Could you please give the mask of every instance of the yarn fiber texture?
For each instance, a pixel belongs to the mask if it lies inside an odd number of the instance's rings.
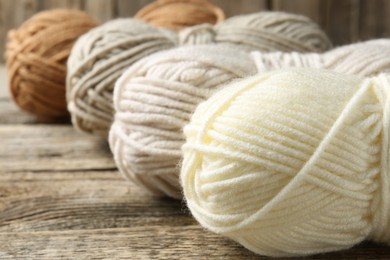
[[[316,68],[324,68],[348,74],[355,74],[361,76],[372,76],[381,71],[390,71],[390,40],[376,40],[337,48],[322,54],[275,53],[265,54],[258,52],[251,56],[231,46],[225,47],[208,45],[198,46],[185,46],[155,54],[143,59],[128,69],[116,84],[114,99],[116,115],[110,134],[110,143],[116,163],[121,173],[129,179],[134,181],[158,196],[166,195],[176,198],[181,198],[181,188],[178,181],[179,171],[179,165],[182,155],[180,148],[184,141],[182,129],[187,123],[196,106],[233,79],[251,75],[269,70],[292,66],[312,66]],[[281,56],[281,61],[273,58]],[[310,58],[307,62],[303,57]]]
[[[81,131],[107,137],[110,126],[113,120],[113,108],[112,95],[116,79],[131,65],[142,58],[154,53],[180,45],[207,44],[230,45],[239,47],[245,50],[262,50],[309,51],[313,52],[326,50],[331,46],[328,39],[318,26],[305,17],[297,15],[274,12],[264,12],[248,15],[235,17],[215,26],[204,24],[187,28],[177,34],[172,31],[159,29],[135,19],[121,19],[109,22],[97,28],[82,36],[77,42],[72,50],[68,63],[67,92],[68,108],[71,113],[74,126]]]
[[[191,115],[199,103],[208,98],[217,86],[224,84],[235,78],[255,73],[255,64],[251,63],[249,54],[237,47],[209,45],[205,46],[200,45],[196,48],[184,47],[156,54],[142,60],[132,66],[117,82],[114,94],[114,101],[116,113],[114,123],[111,128],[109,141],[115,160],[120,172],[127,178],[144,187],[155,195],[160,196],[166,195],[176,198],[182,197],[178,180],[178,170],[177,165],[181,157],[181,146],[184,142],[182,128],[189,120]]]
[[[353,44],[340,47],[322,54],[316,53],[306,53],[290,52],[292,53],[281,52],[263,53],[256,51],[252,52],[252,57],[256,64],[259,71],[264,71],[294,67],[306,67],[328,69],[348,74],[366,76],[370,76],[385,72],[390,70],[390,40],[386,39],[377,39]]]
[[[66,108],[65,89],[66,69],[66,62],[74,43],[78,37],[97,25],[95,21],[84,12],[73,10],[53,10],[39,13],[35,15],[24,23],[18,29],[9,31],[5,55],[7,63],[7,67],[10,92],[17,105],[24,110],[44,119],[54,119],[66,117],[69,115]]]
[[[312,69],[303,68],[276,71],[238,81],[218,92],[197,108],[190,122],[184,129],[186,140],[183,150],[184,156],[181,173],[181,181],[188,206],[194,216],[203,227],[233,239],[256,253],[269,256],[298,256],[347,249],[366,239],[386,243],[390,243],[389,212],[389,162],[390,86],[389,75],[382,74],[373,78],[365,78]]]
[[[224,12],[218,7],[205,0],[158,0],[148,5],[139,11],[135,16],[136,19],[142,20],[156,27],[160,27],[178,31],[187,27],[199,24],[207,23],[208,24],[216,24],[222,22],[225,17]]]

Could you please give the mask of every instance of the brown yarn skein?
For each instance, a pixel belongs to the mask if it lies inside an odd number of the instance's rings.
[[[148,5],[139,11],[135,16],[136,19],[142,20],[157,27],[160,27],[178,31],[186,27],[204,23],[213,24],[217,24],[223,21],[225,17],[224,12],[218,7],[205,0],[158,0]]]
[[[9,31],[6,47],[5,57],[7,62],[8,76],[10,92],[17,105],[24,110],[36,115],[37,117],[45,119],[56,119],[68,116],[68,112],[66,108],[65,90],[66,70],[66,63],[72,47],[77,38],[97,25],[97,24],[90,16],[83,12],[74,10],[62,10],[57,10],[45,11],[35,15],[24,23],[16,30]]]

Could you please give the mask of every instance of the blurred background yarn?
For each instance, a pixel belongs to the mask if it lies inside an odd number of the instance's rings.
[[[268,51],[303,51],[314,52],[325,51],[331,47],[331,43],[323,31],[309,19],[303,16],[278,12],[261,12],[253,14],[233,17],[215,26],[204,24],[183,29],[178,33],[163,29],[159,29],[135,19],[120,19],[109,22],[97,28],[82,36],[75,45],[70,56],[68,64],[67,91],[68,108],[71,113],[73,125],[81,131],[107,137],[110,126],[113,120],[113,108],[112,95],[115,82],[124,71],[134,63],[142,58],[157,52],[180,45],[213,43],[214,44],[235,46],[247,51],[253,50]]]

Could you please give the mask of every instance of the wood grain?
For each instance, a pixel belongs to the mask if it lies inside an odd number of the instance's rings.
[[[101,22],[105,22],[118,16],[115,14],[116,9],[116,1],[98,0],[84,0],[84,10],[98,21]]]
[[[131,17],[135,15],[141,8],[153,2],[155,0],[138,0],[134,1],[124,0],[116,0],[116,16],[119,17]]]
[[[305,0],[296,0],[292,1],[278,0],[273,0],[272,2],[271,0],[271,5],[270,9],[277,11],[281,11],[294,13],[303,15],[307,16],[313,20],[315,22],[321,25],[323,25],[323,14],[321,8],[321,0],[313,0],[309,1]]]
[[[11,101],[7,98],[0,98],[0,125],[5,124],[32,124],[39,123],[39,121],[33,116],[27,113],[22,111]]]
[[[267,10],[268,8],[268,1],[264,0],[239,1],[235,0],[209,0],[213,3],[217,5],[223,9],[227,18],[235,15],[239,15],[257,12]]]
[[[321,8],[326,14],[324,20],[324,24],[325,30],[335,45],[339,45],[348,44],[356,41],[360,38],[359,33],[359,24],[358,26],[360,11],[359,5],[360,1],[358,0],[344,0],[342,1],[336,0],[321,1]]]
[[[390,16],[389,12],[390,8],[390,1],[384,0],[378,0],[374,1],[370,0],[361,0],[359,8],[360,12],[359,19],[359,40],[366,40],[371,39],[377,37],[390,37]]]
[[[0,99],[8,99],[8,89],[7,84],[8,86],[6,75],[6,70],[5,66],[0,65]]]
[[[5,125],[0,128],[0,165],[1,165],[0,172],[48,171],[61,170],[99,170],[114,169],[115,165],[110,154],[107,142],[97,137],[83,135],[78,133],[70,125]]]

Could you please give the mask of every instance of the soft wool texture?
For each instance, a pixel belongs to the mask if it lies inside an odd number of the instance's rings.
[[[56,119],[68,116],[66,108],[65,89],[66,67],[66,62],[72,47],[78,37],[97,25],[95,21],[89,16],[82,12],[74,10],[53,10],[39,13],[35,15],[24,23],[18,29],[9,31],[5,55],[7,63],[7,67],[10,92],[17,105],[24,110],[44,119]]]
[[[224,19],[224,12],[218,7],[205,0],[158,0],[148,5],[139,11],[135,16],[136,19],[142,20],[154,26],[178,31],[186,27],[204,23],[215,24],[222,22]]]
[[[84,132],[96,134],[106,137],[113,118],[112,94],[115,80],[120,76],[125,69],[140,59],[153,53],[180,45],[210,43],[214,44],[235,46],[248,51],[252,50],[273,51],[279,50],[288,51],[308,51],[312,52],[323,51],[329,48],[330,44],[328,39],[318,26],[305,17],[297,15],[274,12],[263,12],[254,14],[235,17],[215,26],[204,24],[184,29],[177,34],[170,31],[156,28],[135,19],[122,19],[110,22],[89,32],[79,39],[73,49],[68,63],[67,92],[68,108],[72,115],[72,121],[75,127]]]
[[[111,124],[113,111],[112,102],[112,95],[115,82],[126,68],[140,59],[158,51],[170,48],[175,45],[175,40],[173,32],[167,31],[161,31],[142,22],[132,19],[119,19],[107,23],[95,29],[84,35],[78,40],[73,49],[68,61],[67,92],[68,108],[72,116],[72,122],[75,127],[81,131],[90,132],[103,136],[107,135],[107,130]]]
[[[233,79],[285,66],[288,67],[294,65],[325,68],[349,74],[364,76],[376,75],[381,71],[390,71],[390,40],[377,40],[338,48],[323,54],[273,53],[267,55],[256,51],[252,57],[238,49],[211,45],[197,46],[186,46],[152,55],[140,61],[127,70],[117,83],[114,98],[116,116],[110,132],[110,144],[118,167],[123,175],[141,185],[156,195],[166,195],[176,198],[181,198],[181,190],[178,179],[179,171],[178,165],[182,157],[180,148],[184,141],[182,130],[183,126],[187,123],[196,106],[225,84]],[[276,59],[270,61],[269,57],[273,58],[280,55],[283,59],[278,63]],[[303,63],[303,57],[317,57]],[[284,58],[291,56],[290,60]],[[299,65],[296,61],[302,61]]]
[[[189,120],[191,115],[199,103],[209,97],[215,88],[235,78],[255,73],[255,65],[250,60],[249,54],[236,47],[211,46],[192,48],[181,48],[157,54],[142,60],[129,69],[117,82],[114,94],[114,101],[116,113],[115,120],[110,132],[110,144],[119,170],[125,177],[144,187],[155,195],[161,196],[166,195],[176,198],[182,197],[178,180],[178,170],[177,165],[182,155],[180,149],[185,140],[182,134],[182,128]]]
[[[252,56],[257,65],[258,71],[263,71],[279,69],[291,67],[300,67],[323,68],[341,72],[344,73],[365,76],[375,75],[390,70],[390,40],[384,39],[379,39],[340,47],[323,54],[313,53],[299,53],[295,52],[289,53],[282,52],[264,53],[256,51],[252,53]]]
[[[181,181],[188,206],[195,218],[206,228],[235,240],[256,253],[269,256],[297,256],[346,249],[366,239],[390,243],[389,210],[389,173],[390,75],[383,74],[373,78],[362,78],[307,68],[276,71],[238,81],[223,89],[197,108],[190,122],[184,129],[186,142],[183,148],[184,157],[181,173]]]

